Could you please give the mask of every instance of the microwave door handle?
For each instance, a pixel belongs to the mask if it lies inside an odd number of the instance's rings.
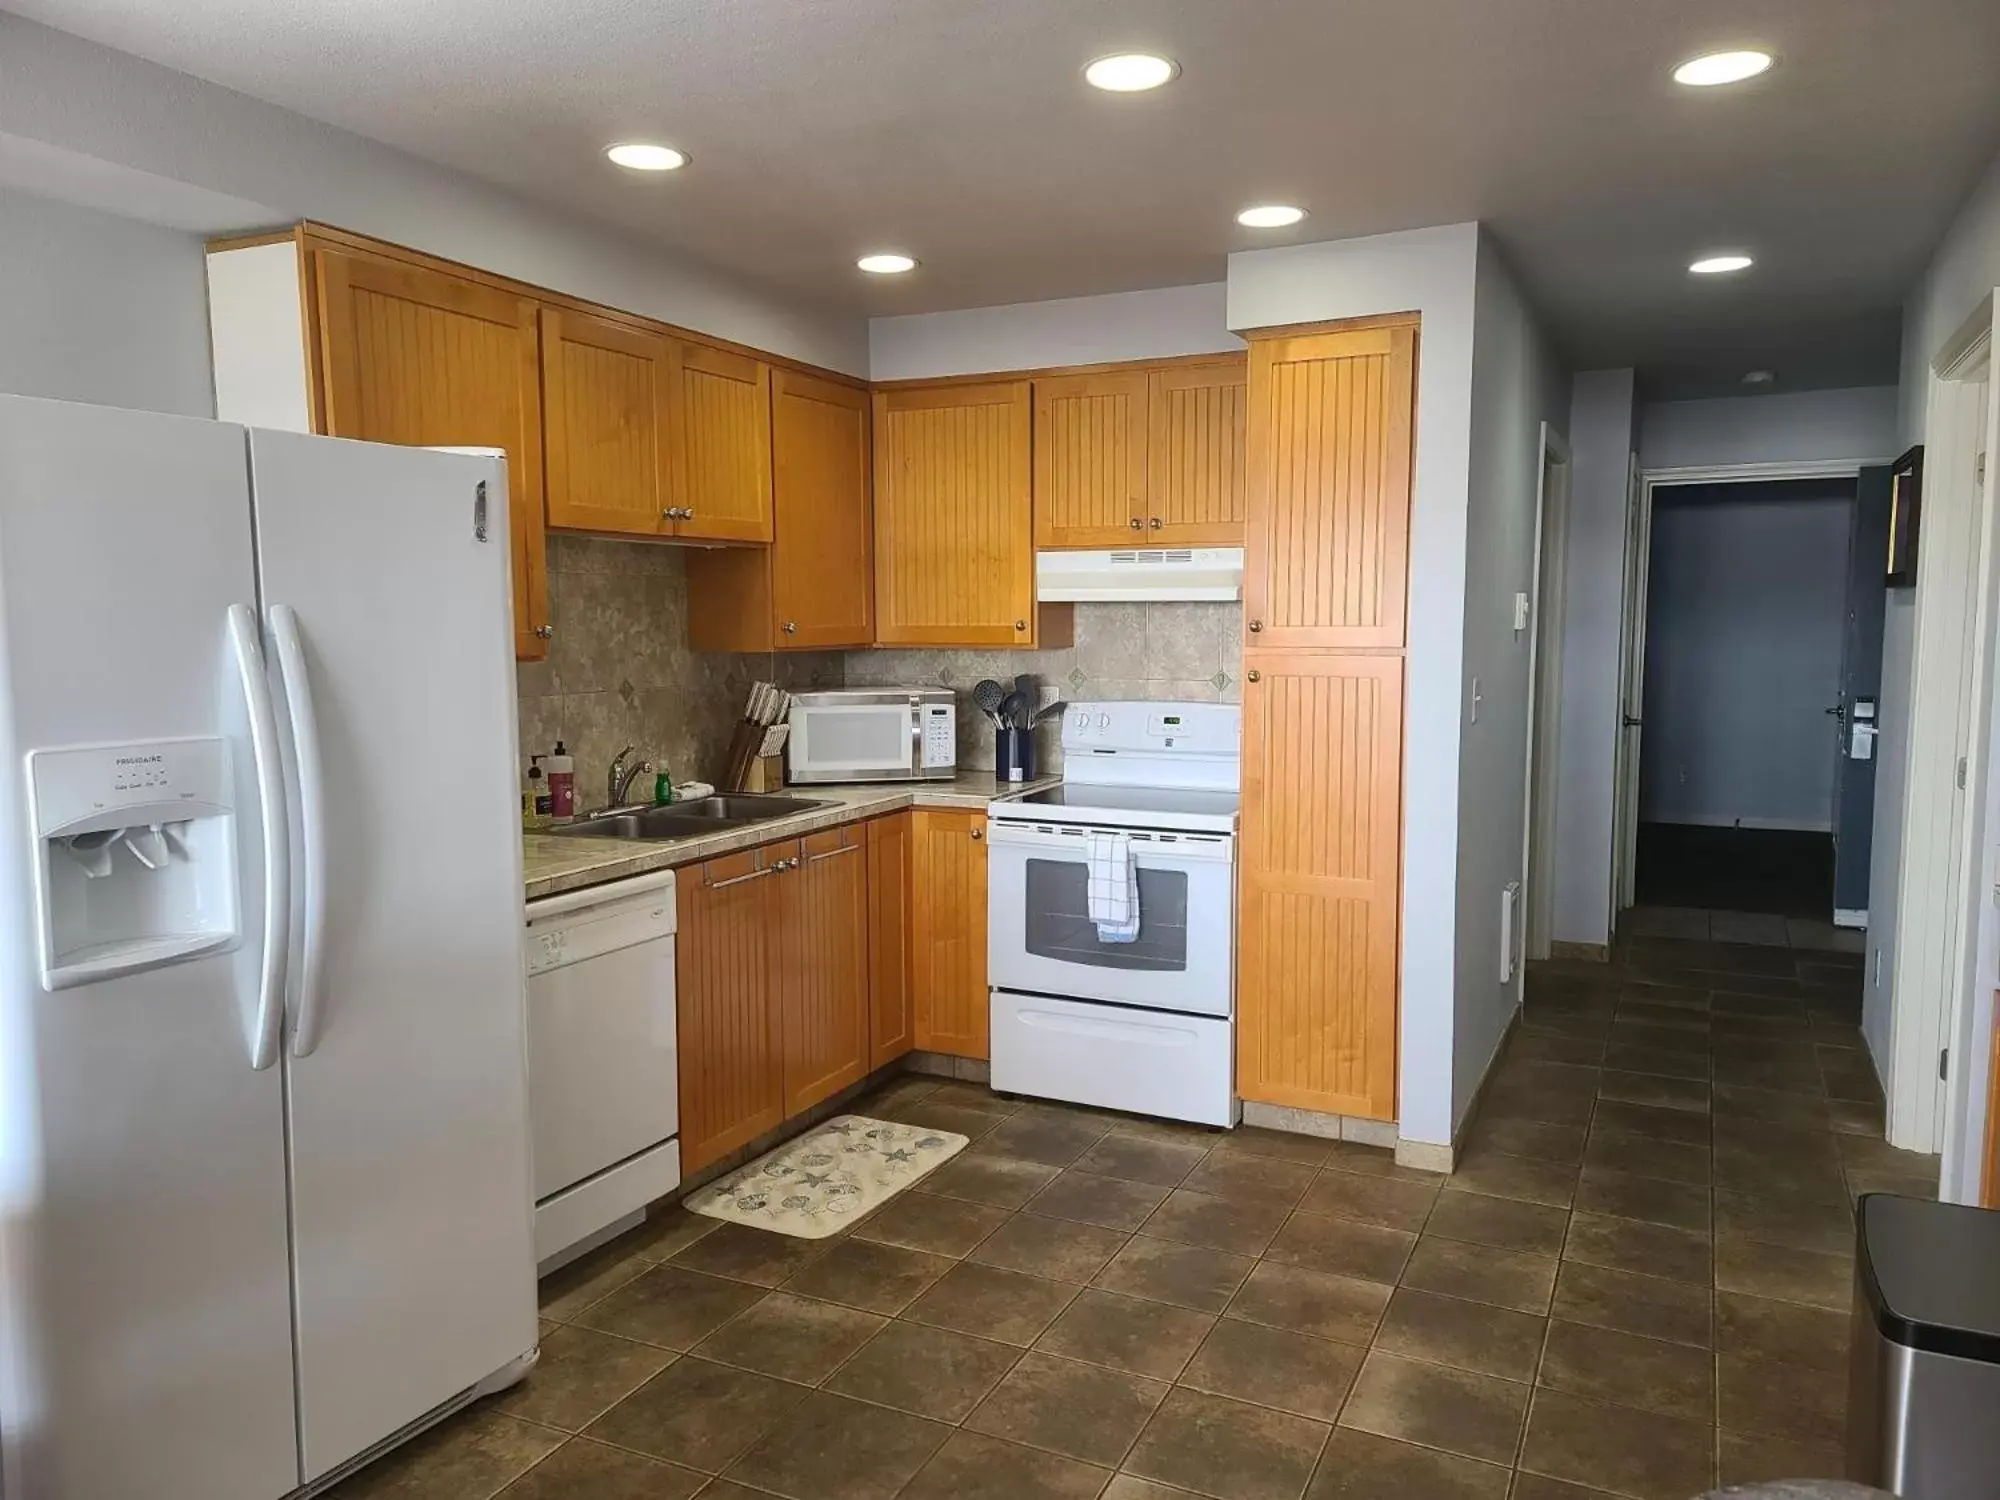
[[[909,770],[912,775],[919,774],[924,770],[923,739],[923,717],[920,705],[914,704],[910,707],[909,720],[910,747]]]

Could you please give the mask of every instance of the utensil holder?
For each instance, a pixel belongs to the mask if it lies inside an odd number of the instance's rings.
[[[1034,779],[1037,775],[1035,749],[1032,730],[1009,726],[996,729],[995,776],[1000,782],[1023,782]]]

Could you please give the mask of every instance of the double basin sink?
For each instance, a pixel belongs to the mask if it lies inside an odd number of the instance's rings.
[[[634,840],[669,840],[705,835],[779,819],[831,805],[824,801],[779,795],[742,793],[721,794],[699,799],[656,806],[613,808],[584,816],[554,831],[564,835]]]

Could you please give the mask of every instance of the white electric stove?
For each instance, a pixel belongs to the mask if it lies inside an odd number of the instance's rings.
[[[1231,705],[1145,702],[1074,703],[1063,725],[1064,781],[1056,788],[988,805],[992,1086],[997,1090],[1222,1126],[1234,1125],[1239,1112],[1233,1086],[1235,839],[1240,778],[1241,709]],[[1086,844],[1091,832],[1122,833],[1131,840],[1139,882],[1140,928],[1135,942],[1103,942],[1088,915]]]

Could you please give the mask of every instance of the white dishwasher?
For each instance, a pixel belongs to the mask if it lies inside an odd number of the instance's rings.
[[[526,909],[529,1100],[533,1147],[536,1257],[544,1273],[639,1221],[647,1204],[679,1186],[675,878],[670,870],[531,902]]]

